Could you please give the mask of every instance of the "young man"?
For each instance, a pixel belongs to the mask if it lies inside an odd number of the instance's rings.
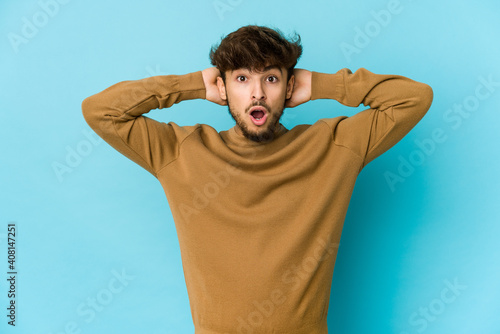
[[[431,105],[433,94],[429,86],[398,75],[378,75],[361,68],[354,73],[347,69],[330,74],[293,69],[302,51],[300,39],[288,40],[278,32],[265,27],[246,26],[228,35],[209,53],[214,67],[183,75],[157,76],[141,80],[120,82],[85,100],[82,106],[86,121],[109,144],[154,175],[163,186],[176,225],[193,320],[197,334],[250,333],[327,334],[327,315],[333,270],[344,219],[356,178],[364,166],[403,138],[424,115]],[[160,123],[143,115],[151,110],[170,106],[189,99],[203,99],[227,106],[237,125],[226,131],[219,132],[207,125],[180,126],[174,123]],[[349,117],[343,116],[319,120],[312,125],[300,125],[288,130],[279,121],[285,107],[293,107],[314,99],[334,99],[345,105],[355,107],[362,103],[370,108]]]

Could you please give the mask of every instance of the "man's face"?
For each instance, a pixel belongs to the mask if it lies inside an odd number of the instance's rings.
[[[227,71],[226,74],[225,84],[219,76],[218,83],[219,93],[222,99],[227,101],[230,113],[236,122],[236,131],[250,139],[259,142],[272,140],[279,123],[280,118],[283,113],[286,99],[290,98],[292,94],[294,79],[293,75],[287,83],[287,70],[276,66],[269,66],[261,70],[238,69],[233,71]]]

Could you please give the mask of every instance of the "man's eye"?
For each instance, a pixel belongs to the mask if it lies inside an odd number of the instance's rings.
[[[273,82],[277,82],[278,80],[279,79],[275,76],[270,76],[269,78],[268,76],[268,81]]]
[[[241,82],[246,80],[246,77],[244,76],[238,76],[237,79],[237,81],[241,81]]]

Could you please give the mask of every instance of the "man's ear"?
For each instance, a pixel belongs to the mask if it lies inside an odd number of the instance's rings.
[[[217,77],[217,85],[219,93],[220,98],[225,101],[227,100],[226,90],[224,82],[221,76]]]
[[[293,93],[294,83],[295,78],[293,74],[292,75],[289,80],[287,84],[286,99],[290,99]]]

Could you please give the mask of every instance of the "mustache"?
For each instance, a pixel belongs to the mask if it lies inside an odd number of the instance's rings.
[[[246,108],[245,113],[248,113],[251,108],[255,106],[261,106],[265,108],[269,113],[271,112],[271,108],[270,107],[266,102],[262,101],[258,101],[254,102],[249,106]]]

